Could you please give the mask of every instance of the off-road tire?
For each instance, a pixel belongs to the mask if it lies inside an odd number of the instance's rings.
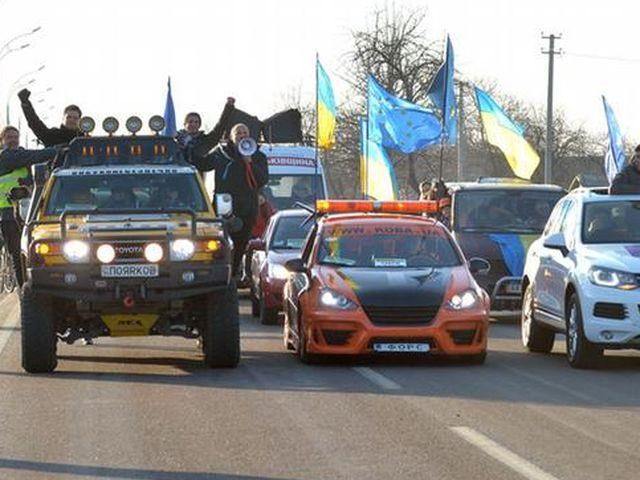
[[[50,300],[46,297],[34,294],[29,286],[24,285],[20,293],[21,313],[22,368],[29,373],[49,373],[56,369],[57,363],[57,337],[55,329],[55,318]]]
[[[233,368],[238,365],[240,358],[239,308],[238,296],[236,282],[232,280],[223,294],[218,293],[208,294],[206,304],[206,316],[203,337],[203,349],[205,365],[211,368]]]
[[[584,334],[584,330],[581,306],[577,294],[573,293],[570,297],[566,307],[566,339],[567,359],[571,367],[581,369],[589,369],[596,368],[600,365],[603,355],[603,349],[589,341]]]
[[[531,352],[542,353],[549,353],[553,348],[555,337],[555,332],[542,326],[535,319],[535,314],[533,302],[534,295],[533,292],[533,285],[529,284],[526,289],[523,298],[521,317],[521,335],[523,346]]]

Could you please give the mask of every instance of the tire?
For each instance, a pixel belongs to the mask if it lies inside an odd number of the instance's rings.
[[[567,359],[571,367],[575,368],[584,369],[597,368],[601,361],[603,354],[603,349],[588,341],[584,333],[583,321],[580,303],[577,294],[573,293],[568,302],[566,308],[566,320],[567,324],[566,331],[566,341]]]
[[[262,325],[275,325],[278,323],[279,315],[278,309],[271,308],[267,308],[264,303],[264,299],[261,297],[259,304],[259,311],[260,321]]]
[[[238,295],[236,283],[232,280],[224,294],[211,294],[207,296],[205,323],[203,335],[203,349],[205,365],[211,368],[233,368],[238,365],[240,358],[239,309]]]
[[[252,317],[259,317],[260,313],[260,304],[256,297],[254,291],[253,293],[253,288],[251,288],[250,295],[251,305],[251,309]]]
[[[57,366],[57,340],[53,310],[49,299],[45,297],[34,294],[29,286],[23,286],[20,297],[21,308],[22,366],[24,370],[30,373],[51,373]]]
[[[549,353],[553,348],[555,337],[555,332],[543,327],[535,320],[533,300],[534,298],[532,284],[528,284],[524,294],[521,315],[521,334],[523,346],[531,352],[542,353]]]
[[[296,350],[299,360],[303,363],[308,365],[318,363],[318,356],[313,354],[309,353],[307,349],[307,339],[305,330],[300,321],[298,329],[298,342]]]

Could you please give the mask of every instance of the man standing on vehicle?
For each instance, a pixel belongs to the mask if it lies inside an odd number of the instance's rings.
[[[196,112],[190,112],[185,117],[184,128],[177,133],[176,139],[181,146],[190,147],[195,155],[204,156],[221,141],[225,131],[229,130],[229,124],[231,116],[235,108],[235,99],[232,97],[228,97],[220,117],[214,128],[210,132],[205,134],[201,129],[202,121],[200,114]]]
[[[217,146],[210,154],[203,157],[194,155],[192,162],[201,172],[215,170],[215,194],[228,193],[232,195],[234,213],[242,222],[242,227],[239,231],[230,233],[234,243],[233,275],[236,275],[258,213],[258,191],[268,183],[268,167],[266,155],[258,149],[250,156],[241,155],[237,147],[240,141],[250,136],[248,127],[241,123],[236,125],[231,129],[229,142]]]
[[[0,225],[4,242],[10,253],[18,284],[22,287],[23,279],[20,251],[20,229],[15,217],[13,205],[8,196],[13,188],[21,186],[20,180],[29,177],[29,167],[34,164],[52,160],[56,153],[56,149],[32,150],[25,150],[19,146],[19,132],[17,128],[8,125],[1,132],[2,149],[0,153]]]
[[[635,152],[629,163],[615,176],[610,187],[610,194],[640,194],[640,144],[635,148]]]
[[[84,135],[79,128],[79,123],[82,113],[79,107],[75,105],[69,105],[64,110],[63,124],[59,127],[50,128],[46,126],[36,113],[29,99],[31,92],[27,89],[23,89],[17,94],[20,99],[23,112],[29,126],[40,142],[46,147],[69,143],[73,138]]]

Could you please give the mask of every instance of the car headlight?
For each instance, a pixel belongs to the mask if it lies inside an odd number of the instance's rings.
[[[357,305],[343,295],[339,293],[329,289],[323,289],[320,294],[320,304],[326,307],[339,309],[344,310],[349,310],[357,308]]]
[[[623,290],[630,290],[638,288],[638,283],[634,274],[615,270],[607,268],[595,266],[589,269],[588,276],[591,282],[596,285],[606,287],[615,288]]]
[[[78,240],[70,240],[65,243],[63,247],[63,254],[67,261],[74,263],[85,263],[89,261],[89,255],[90,249],[88,243]]]
[[[476,306],[479,300],[478,296],[474,290],[466,290],[462,292],[452,296],[448,303],[448,307],[454,310],[460,310],[472,308]]]
[[[96,256],[99,261],[104,264],[110,263],[115,259],[116,255],[115,249],[111,245],[107,244],[102,244],[104,245],[100,245],[96,251]]]
[[[170,247],[170,259],[173,261],[184,261],[188,260],[192,258],[195,252],[195,244],[191,240],[187,239],[178,239],[171,242]]]
[[[161,245],[157,243],[150,243],[145,246],[144,251],[144,255],[147,261],[151,263],[156,263],[162,260],[164,253],[163,249]]]
[[[290,273],[283,265],[279,264],[268,264],[268,276],[275,279],[285,280],[289,277]]]

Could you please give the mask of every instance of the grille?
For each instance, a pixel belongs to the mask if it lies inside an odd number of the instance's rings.
[[[430,323],[435,317],[440,307],[438,304],[437,306],[415,307],[391,307],[369,306],[363,307],[371,322],[376,325],[425,325]]]
[[[623,304],[603,302],[599,302],[594,305],[593,315],[598,317],[605,318],[621,320],[625,319],[627,315],[625,307]]]
[[[474,338],[476,333],[475,328],[470,330],[454,330],[449,332],[453,340],[456,345],[468,345],[472,344]]]
[[[327,344],[333,346],[339,346],[344,345],[347,343],[354,332],[353,330],[322,330],[322,334]]]

